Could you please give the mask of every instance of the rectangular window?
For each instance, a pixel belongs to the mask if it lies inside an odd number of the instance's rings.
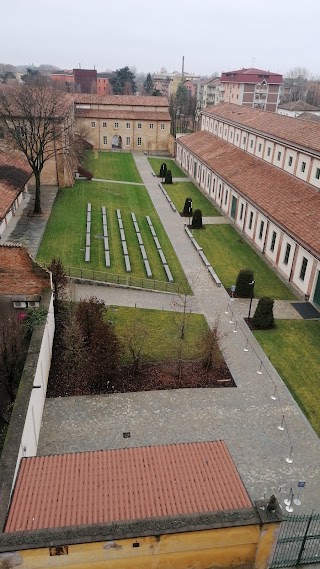
[[[270,251],[273,252],[275,247],[275,245],[277,234],[274,230],[273,232],[270,246]]]
[[[301,172],[305,172],[306,164],[307,163],[303,161],[301,165]]]
[[[108,141],[107,140],[107,136],[103,136],[103,144],[106,145]]]
[[[95,128],[96,124],[96,122],[94,121],[91,122],[91,127],[94,128]]]
[[[288,242],[286,248],[286,249],[283,262],[286,266],[287,265],[289,260],[291,250],[291,246]]]
[[[131,128],[131,126],[130,122],[127,122],[126,124],[126,128],[129,129]]]
[[[261,152],[262,146],[262,145],[260,142],[258,146],[258,151]]]
[[[107,126],[107,122],[103,122],[102,126],[104,127],[102,128],[106,128]]]
[[[268,147],[267,152],[267,156],[270,157],[271,153],[271,149],[272,148]]]
[[[154,127],[154,123],[150,123],[149,126],[150,129],[153,129]]]
[[[248,226],[251,231],[253,220],[253,212],[250,212],[249,224]]]
[[[227,130],[226,128],[224,132],[224,133],[226,137],[227,131]]]
[[[160,128],[162,130],[166,129],[165,128],[165,124],[163,123],[161,123]]]
[[[240,213],[240,220],[244,219],[243,218],[244,204],[241,204]]]
[[[126,137],[126,144],[128,147],[131,143],[131,141],[130,137]]]
[[[141,129],[142,128],[142,124],[140,123],[138,123],[137,126],[138,129]]]
[[[233,133],[231,130],[230,135],[231,140],[233,137]]]
[[[280,150],[277,154],[277,159],[279,162],[281,158],[281,154]]]
[[[138,137],[137,141],[137,145],[140,146],[142,145],[142,138],[140,137]]]
[[[244,137],[243,140],[243,144],[247,143],[246,142],[246,137]]]
[[[253,148],[253,140],[251,140],[250,144],[250,148]]]
[[[220,200],[221,194],[221,184],[219,184],[219,190],[218,197]]]
[[[288,165],[289,167],[292,166],[293,158],[292,156],[289,156]]]
[[[263,235],[264,225],[264,221],[261,221],[260,226],[259,235],[259,239],[261,240]]]
[[[303,282],[304,281],[307,267],[308,263],[308,261],[304,256],[303,258],[300,273],[300,278]]]
[[[226,190],[225,195],[225,201],[224,199],[225,206],[227,204],[228,196],[228,190]]]
[[[114,128],[117,128],[115,129],[119,128],[119,123],[117,122],[114,123]]]
[[[238,143],[239,139],[239,134],[237,134],[236,136],[236,140]]]
[[[316,170],[315,177],[318,181],[320,178],[320,168],[317,168]],[[0,136],[1,138],[1,134],[0,132]]]

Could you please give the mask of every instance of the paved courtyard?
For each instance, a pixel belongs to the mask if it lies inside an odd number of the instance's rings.
[[[306,480],[301,507],[295,507],[295,513],[311,511],[320,501],[320,442],[279,376],[247,327],[242,317],[247,315],[248,301],[239,301],[229,304],[229,298],[224,288],[217,288],[185,234],[179,214],[173,212],[159,189],[157,180],[153,177],[146,156],[136,155],[135,160],[141,175],[194,292],[195,304],[193,310],[204,314],[210,325],[219,319],[221,332],[224,336],[222,349],[238,388],[210,389],[193,389],[119,394],[99,396],[50,399],[46,401],[38,453],[47,454],[145,445],[225,439],[246,486],[253,500],[276,492],[282,502],[292,486],[296,492],[298,480]],[[172,295],[106,287],[89,287],[78,285],[73,292],[78,297],[97,295],[110,304],[172,309]],[[296,311],[286,302],[276,304],[276,315],[289,318],[298,318]],[[277,429],[284,419],[284,431]],[[130,438],[123,438],[123,432],[130,432]],[[292,457],[292,464],[285,460]],[[281,485],[283,492],[278,494]]]

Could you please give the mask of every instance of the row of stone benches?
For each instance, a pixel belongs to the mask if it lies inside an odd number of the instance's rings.
[[[131,212],[131,215],[133,223],[137,237],[139,246],[146,272],[147,276],[148,277],[152,277],[152,272],[150,266],[150,265],[146,252],[138,223],[134,212]]]
[[[86,237],[85,258],[85,262],[89,262],[90,260],[90,254],[91,234],[91,203],[87,203],[86,224]]]
[[[121,212],[118,208],[116,211],[119,229],[122,249],[124,257],[125,267],[127,272],[131,272],[131,265],[126,240],[121,213]]]
[[[104,243],[105,264],[105,265],[108,269],[111,265],[110,253],[109,242],[108,229],[107,224],[106,209],[103,205],[101,209],[102,213],[103,237]]]
[[[146,218],[149,228],[154,240],[157,249],[163,266],[166,273],[167,278],[169,282],[173,282],[173,277],[162,249],[161,245],[157,236],[150,217],[146,215]]]
[[[186,224],[184,226],[185,231],[189,238],[191,242],[197,251],[208,271],[218,287],[221,287],[221,282],[218,276],[211,265],[209,261],[205,255],[201,247],[193,236],[193,235]]]
[[[160,182],[158,183],[159,187],[163,193],[172,209],[175,213],[177,211],[176,207],[172,201],[170,197],[161,183]]]

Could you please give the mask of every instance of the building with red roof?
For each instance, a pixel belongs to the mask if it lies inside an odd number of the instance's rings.
[[[238,70],[223,72],[220,79],[220,102],[228,102],[243,106],[263,109],[268,111],[275,112],[279,101],[281,84],[283,84],[283,78],[281,74],[254,68],[243,68]]]

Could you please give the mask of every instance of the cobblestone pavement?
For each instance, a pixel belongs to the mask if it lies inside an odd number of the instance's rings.
[[[32,215],[34,204],[34,199],[35,189],[31,188],[16,213],[15,217],[11,220],[9,225],[2,235],[1,242],[12,242],[22,244],[28,251],[30,255],[34,258],[36,257],[47,222],[50,216],[51,211],[58,189],[56,186],[43,186],[41,189],[41,202],[42,214],[38,216]]]
[[[232,308],[237,324],[227,308],[229,299],[225,289],[216,287],[186,235],[178,214],[173,212],[159,189],[157,180],[153,177],[146,157],[136,154],[135,160],[141,175],[194,292],[197,311],[204,314],[210,325],[218,319],[223,336],[222,350],[238,388],[212,389],[194,389],[118,394],[99,396],[50,399],[46,402],[38,452],[44,454],[157,444],[225,439],[250,495],[254,499],[277,492],[280,485],[284,485],[284,493],[280,495],[281,503],[292,486],[296,490],[298,480],[306,480],[301,507],[295,507],[295,513],[312,510],[320,501],[320,442],[286,387],[244,322],[242,315],[249,305],[235,301]],[[144,291],[117,290],[111,294],[111,289],[99,287],[99,291],[115,304],[117,295],[121,305],[126,297],[128,302],[164,306],[163,296]],[[284,414],[285,431],[278,430]],[[131,432],[131,439],[123,439],[123,432]],[[292,455],[293,463],[286,461]]]

